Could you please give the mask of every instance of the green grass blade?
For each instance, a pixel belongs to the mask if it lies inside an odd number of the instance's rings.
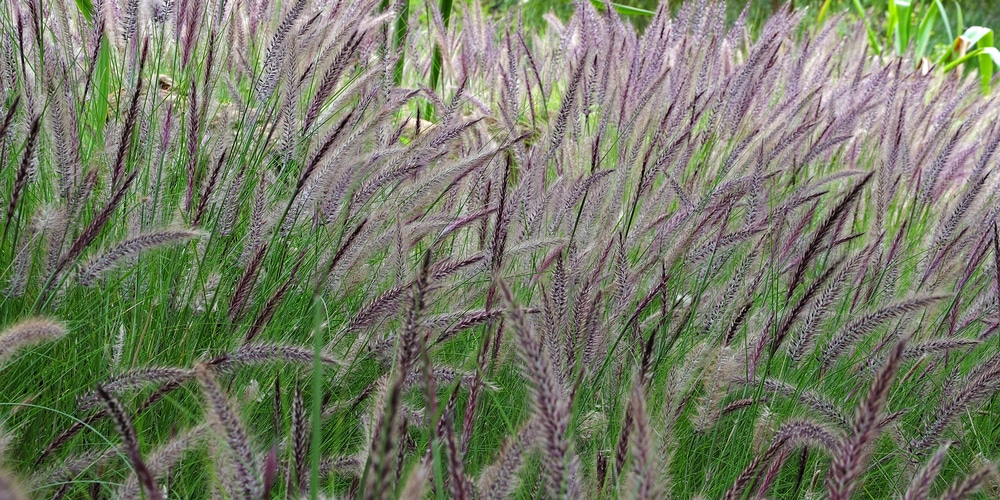
[[[403,73],[405,58],[406,42],[408,33],[409,11],[409,0],[400,1],[401,9],[396,20],[394,36],[394,41],[398,56],[393,72],[394,82],[397,86],[402,84]]]
[[[960,65],[970,60],[979,56],[983,51],[983,49],[977,49],[965,54],[965,55],[950,62],[943,67],[944,72],[952,71]]]
[[[111,91],[112,83],[111,53],[106,36],[101,38],[94,69],[93,84],[89,100],[85,105],[87,109],[81,134],[84,150],[90,153],[104,147],[104,130],[109,111],[109,104],[108,97]]]
[[[88,21],[92,21],[94,13],[94,6],[92,0],[76,0],[76,4],[78,9]]]
[[[938,10],[932,8],[928,8],[919,26],[916,49],[916,59],[918,61],[925,56],[928,44],[935,27],[937,18]]]
[[[970,48],[974,46],[978,48],[985,46],[992,46],[992,30],[988,28],[980,26],[971,26],[960,36],[969,43]],[[981,45],[979,41],[985,41],[986,45]]]
[[[876,54],[881,56],[883,52],[883,49],[872,27],[865,10],[859,0],[852,0],[852,3],[856,11],[864,23],[866,30],[870,46],[875,50]]]
[[[321,360],[324,342],[322,323],[323,319],[319,305],[320,301],[315,297],[312,302],[313,313],[312,324],[314,359],[311,376],[311,386],[310,421],[312,426],[311,433],[310,460],[310,499],[315,500],[319,498],[320,488],[320,466],[322,455],[322,406],[323,384],[323,365]]]
[[[833,0],[825,0],[818,13],[816,23],[817,26],[822,23],[829,8]]]
[[[612,2],[609,4],[619,13],[624,15],[647,16],[655,16],[655,11],[618,3]],[[594,6],[603,11],[605,7],[605,2],[598,0],[591,0],[591,2]]]
[[[441,50],[439,46],[435,46],[432,58],[430,85],[431,89],[437,91],[439,84],[443,62]],[[451,12],[453,5],[453,0],[440,0],[439,7],[445,29],[449,28]],[[433,108],[432,104],[428,104],[426,113],[427,119],[433,121],[434,117]]]
[[[939,13],[944,24],[947,38],[948,41],[954,40],[954,35],[951,26],[947,11],[943,5],[940,0],[934,0],[935,5],[938,12]]]
[[[896,22],[896,35],[897,53],[901,54],[908,48],[910,41],[910,33],[912,6],[910,0],[895,0],[896,10],[897,15]]]
[[[988,94],[991,89],[991,82],[994,71],[994,66],[1000,59],[1000,54],[994,46],[994,36],[991,30],[980,39],[981,53],[979,56],[979,68],[983,94]]]
[[[955,0],[954,2],[957,13],[956,17],[957,21],[957,28],[956,32],[964,32],[965,30],[963,12],[959,3]]]
[[[897,26],[899,22],[898,7],[895,0],[890,0],[888,3],[887,13],[888,15],[886,27],[886,33],[892,40],[897,55],[901,50],[898,30]]]

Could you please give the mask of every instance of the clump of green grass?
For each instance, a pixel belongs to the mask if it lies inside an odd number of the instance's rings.
[[[993,396],[1000,387],[1000,360],[991,347],[1000,322],[995,164],[1000,106],[977,95],[978,78],[918,73],[908,61],[869,57],[864,28],[835,17],[813,34],[797,35],[801,13],[779,12],[751,40],[743,17],[727,26],[725,5],[687,3],[673,16],[662,6],[641,35],[614,12],[583,2],[566,23],[551,17],[547,32],[525,32],[518,17],[490,18],[474,4],[453,5],[446,23],[435,1],[402,10],[377,2],[182,2],[79,7],[76,2],[5,4],[0,29],[0,183],[5,187],[0,270],[2,274],[0,423],[13,436],[3,466],[30,496],[227,497],[610,497],[885,496],[963,498],[995,484]]]

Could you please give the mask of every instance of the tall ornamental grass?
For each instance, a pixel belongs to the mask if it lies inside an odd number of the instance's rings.
[[[313,498],[700,497],[956,498],[997,493],[1000,290],[997,178],[1000,103],[979,93],[979,75],[920,71],[907,57],[871,57],[864,26],[833,17],[817,30],[802,28],[802,12],[778,12],[750,39],[744,17],[726,26],[724,4],[688,1],[673,18],[664,5],[641,34],[609,8],[581,1],[567,23],[551,16],[547,31],[529,33],[516,13],[490,17],[474,2],[454,2],[446,22],[435,2],[307,0],[45,1],[4,2],[0,16],[0,280],[0,457],[0,496],[14,498]]]

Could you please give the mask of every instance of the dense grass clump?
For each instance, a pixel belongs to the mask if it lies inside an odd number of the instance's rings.
[[[474,3],[455,4],[445,17],[436,5],[333,0],[94,2],[5,2],[0,23],[0,181],[2,200],[0,331],[0,497],[126,498],[473,497],[929,497],[964,498],[984,488],[995,495],[998,421],[1000,289],[997,179],[1000,103],[979,93],[979,75],[917,71],[911,61],[870,57],[864,27],[836,17],[803,32],[798,11],[778,12],[750,39],[743,17],[727,27],[724,4],[688,1],[673,18],[664,6],[641,34],[614,13],[582,1],[565,24],[552,17],[545,32],[526,32],[518,16],[489,17]]]

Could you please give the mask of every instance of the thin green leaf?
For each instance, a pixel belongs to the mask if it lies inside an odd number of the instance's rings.
[[[910,32],[912,7],[909,0],[894,0],[897,15],[895,24],[896,44],[897,53],[902,54],[908,46],[910,41]]]
[[[818,13],[816,22],[817,26],[821,24],[833,0],[825,0]]]
[[[950,21],[946,10],[940,0],[934,0],[934,3],[942,19],[944,24],[947,37],[948,40],[953,40],[954,38],[953,32],[951,28]]]
[[[610,4],[618,13],[626,15],[654,16],[655,12],[650,10],[623,4],[611,2]],[[604,8],[604,2],[597,0],[591,0],[594,5],[601,8]]]
[[[866,30],[870,46],[875,50],[876,54],[881,56],[883,52],[883,47],[879,44],[878,39],[871,25],[864,9],[859,0],[852,0],[852,3],[856,11],[864,23]]]
[[[970,48],[978,43],[985,38],[987,39],[985,46],[992,46],[993,33],[991,29],[980,26],[971,26],[959,37],[966,40],[969,44]]]
[[[936,23],[938,10],[932,8],[928,8],[919,26],[916,48],[916,59],[918,61],[925,56],[930,37],[934,30]]]

